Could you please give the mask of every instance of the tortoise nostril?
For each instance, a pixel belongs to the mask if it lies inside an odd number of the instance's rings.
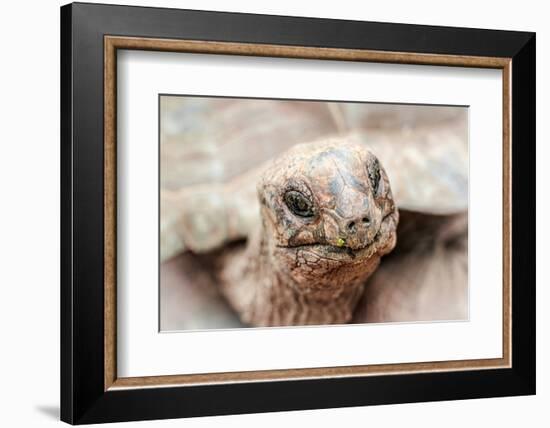
[[[359,217],[349,221],[349,222],[344,223],[345,232],[349,234],[364,233],[371,224],[369,215],[363,217]]]

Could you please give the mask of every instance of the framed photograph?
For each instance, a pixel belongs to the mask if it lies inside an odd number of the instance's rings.
[[[535,394],[535,37],[534,33],[76,3],[61,7],[61,419],[75,424]]]

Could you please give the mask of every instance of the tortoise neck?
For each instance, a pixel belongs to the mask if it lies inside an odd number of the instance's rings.
[[[263,230],[250,239],[245,253],[235,257],[227,266],[222,283],[222,290],[231,304],[240,315],[243,322],[255,326],[288,326],[336,324],[350,322],[355,307],[363,292],[365,281],[378,265],[378,259],[364,262],[359,271],[344,272],[325,276],[320,268],[319,274],[298,283],[292,274],[298,265],[291,263],[280,255]]]

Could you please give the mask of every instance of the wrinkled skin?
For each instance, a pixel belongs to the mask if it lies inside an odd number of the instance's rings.
[[[344,323],[350,321],[367,279],[376,269],[382,257],[395,247],[398,216],[387,175],[375,156],[362,145],[330,140],[319,143],[296,146],[272,163],[264,172],[258,184],[258,192],[262,222],[261,227],[250,240],[245,252],[231,255],[221,275],[222,291],[245,323],[258,326]]]

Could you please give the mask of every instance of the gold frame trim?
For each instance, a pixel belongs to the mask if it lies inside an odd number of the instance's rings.
[[[104,332],[104,390],[152,387],[180,386],[321,378],[330,378],[413,373],[505,368],[511,367],[511,326],[511,185],[512,181],[511,156],[511,97],[512,59],[508,58],[429,54],[295,46],[163,39],[113,36],[104,36],[104,43]],[[272,370],[161,376],[118,378],[116,366],[116,78],[116,53],[120,49],[273,57],[433,65],[502,69],[503,77],[503,352],[502,358],[431,362]]]

